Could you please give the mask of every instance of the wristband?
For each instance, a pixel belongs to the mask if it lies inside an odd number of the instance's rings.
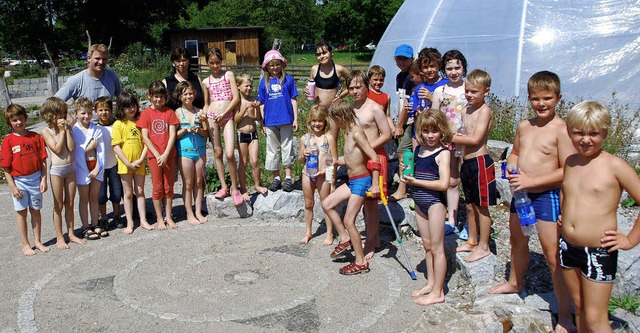
[[[370,170],[375,170],[380,171],[381,167],[381,163],[379,162],[373,162],[372,160],[368,160],[367,163],[367,168]]]

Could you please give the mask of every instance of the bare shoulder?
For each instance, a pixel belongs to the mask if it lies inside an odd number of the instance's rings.
[[[374,101],[368,98],[367,99],[364,105],[365,108],[373,112],[378,112],[384,114],[384,110],[381,105],[380,105]]]
[[[317,73],[319,66],[319,64],[315,64],[317,65],[313,65],[310,70],[310,77],[313,78]]]
[[[338,73],[340,77],[342,77],[346,79],[349,76],[350,72],[347,68],[341,65],[337,64],[335,64],[337,73]]]

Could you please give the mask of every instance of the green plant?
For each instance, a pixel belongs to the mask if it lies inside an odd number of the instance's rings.
[[[612,311],[618,308],[625,310],[630,313],[635,313],[640,306],[640,294],[632,295],[626,294],[619,296],[612,296],[609,302],[609,312],[614,312]]]

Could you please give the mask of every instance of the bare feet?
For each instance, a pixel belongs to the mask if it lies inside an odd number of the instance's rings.
[[[475,248],[478,245],[473,245],[473,246],[466,242],[456,248],[456,252],[472,252]]]
[[[474,262],[486,257],[492,253],[487,249],[488,250],[482,250],[476,247],[468,256],[464,258],[464,261],[470,263],[470,262]]]
[[[166,218],[166,222],[169,228],[174,229],[178,228],[178,226],[173,219],[170,216]]]
[[[154,226],[151,226],[148,222],[144,221],[140,221],[140,227],[147,230],[154,230]],[[128,226],[127,229],[129,229]],[[132,228],[131,228],[132,230],[134,229]]]
[[[22,249],[23,254],[27,256],[31,256],[36,255],[36,252],[29,246],[23,246]]]
[[[508,282],[507,282],[500,284],[493,287],[489,289],[489,294],[508,294],[519,293],[521,289],[521,288],[512,285]]]
[[[324,240],[323,243],[324,246],[329,246],[333,244],[334,240],[334,239],[333,235],[327,235]]]
[[[37,242],[36,244],[35,242],[35,247],[42,252],[49,252],[49,248],[47,247],[43,244],[39,242]]]
[[[79,238],[72,233],[74,232],[70,232],[69,235],[69,241],[75,243],[82,245],[86,244],[85,243],[85,241],[83,239]]]
[[[244,201],[249,202],[251,201],[250,194],[249,196],[248,192],[244,192],[242,195]]]
[[[380,246],[379,242],[376,246],[372,246],[365,241],[364,250],[365,256],[365,260],[370,260],[374,257],[375,253],[375,250],[379,248]]]
[[[425,295],[414,300],[414,303],[425,306],[426,305],[436,304],[439,303],[443,303],[445,299],[444,294],[440,293],[438,294],[434,293],[430,293],[426,295]]]
[[[208,222],[208,219],[204,216],[200,214],[196,214],[197,219],[199,220],[200,224],[204,224],[204,223]]]
[[[302,244],[307,244],[309,242],[312,237],[312,235],[307,235],[309,234],[305,235],[302,239],[300,239],[299,243]]]
[[[265,195],[268,191],[269,190],[265,187],[260,186],[256,186],[255,188],[256,192],[260,193],[261,195]]]
[[[65,250],[70,248],[68,244],[65,242],[64,237],[61,239],[57,238],[56,241],[56,247],[60,250]]]
[[[414,297],[422,296],[428,294],[432,292],[433,286],[432,284],[427,283],[425,286],[419,289],[412,291],[411,296]]]
[[[191,225],[197,225],[201,224],[200,220],[199,220],[194,216],[189,216],[191,217],[187,217],[187,223]]]
[[[166,230],[167,228],[166,224],[165,224],[164,220],[157,220],[156,225],[158,230]]]
[[[555,333],[573,333],[577,332],[577,329],[573,322],[571,318],[563,318],[561,319],[559,318],[555,328]]]
[[[406,198],[406,193],[401,193],[395,192],[388,197],[388,201],[392,202],[396,202]]]
[[[124,229],[123,233],[126,234],[132,234],[134,230],[132,229],[134,228],[130,228],[128,227]]]

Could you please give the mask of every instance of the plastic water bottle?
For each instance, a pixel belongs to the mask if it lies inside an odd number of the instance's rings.
[[[409,149],[407,149],[403,154],[403,163],[404,167],[403,171],[403,175],[413,177],[414,175],[414,156],[413,152]]]
[[[319,150],[315,140],[315,136],[311,134],[309,147],[306,147],[311,150],[309,154],[306,158],[306,164],[307,172],[310,177],[318,173],[318,160]]]
[[[325,161],[325,181],[328,183],[333,183],[334,181],[334,176],[335,170],[334,163],[332,157],[330,153],[328,153],[326,158]]]
[[[514,203],[521,227],[524,236],[528,237],[532,235],[537,233],[537,221],[532,203],[528,196],[526,191],[522,190],[518,191],[512,191],[514,199]],[[517,174],[517,172],[513,172],[513,174]]]
[[[463,157],[464,155],[464,145],[457,144],[455,149],[454,156],[457,157]],[[463,135],[467,135],[467,132],[465,127],[464,126],[460,126],[457,132]]]

